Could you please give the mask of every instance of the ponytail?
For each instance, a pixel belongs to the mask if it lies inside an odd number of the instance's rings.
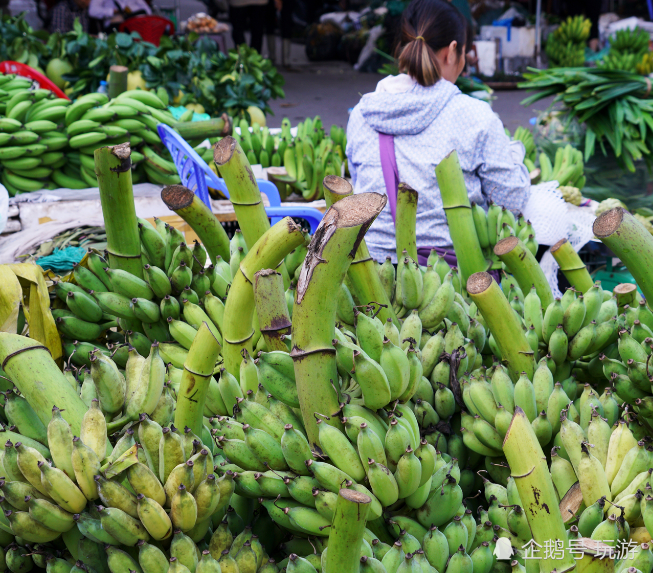
[[[395,54],[398,59],[399,69],[413,78],[422,86],[427,87],[435,84],[441,77],[441,72],[435,55],[437,51],[450,45],[452,41],[457,41],[457,52],[460,57],[467,41],[467,24],[461,13],[451,4],[445,0],[413,0],[405,10],[402,18],[399,41]]]

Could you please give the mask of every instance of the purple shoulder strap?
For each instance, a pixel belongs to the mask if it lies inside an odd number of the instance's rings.
[[[394,145],[394,136],[390,134],[379,133],[379,138],[380,158],[382,171],[393,222],[396,220],[396,211],[397,197],[399,181],[399,177]]]

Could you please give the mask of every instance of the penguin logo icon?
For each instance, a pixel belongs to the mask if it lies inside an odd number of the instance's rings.
[[[509,539],[505,538],[499,538],[493,551],[493,555],[497,557],[498,560],[510,560],[514,553],[514,551],[512,547]]]

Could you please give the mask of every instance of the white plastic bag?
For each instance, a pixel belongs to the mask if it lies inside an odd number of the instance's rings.
[[[0,184],[0,235],[4,230],[7,224],[9,205],[8,203],[9,199],[9,195],[5,187]]]

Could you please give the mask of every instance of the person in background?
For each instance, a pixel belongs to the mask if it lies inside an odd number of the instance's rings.
[[[431,248],[451,248],[452,243],[434,168],[453,150],[457,152],[470,200],[487,209],[489,199],[513,211],[522,211],[530,195],[530,177],[523,161],[523,149],[513,149],[501,122],[487,103],[462,94],[454,84],[464,67],[468,28],[464,18],[456,8],[444,0],[413,0],[403,13],[399,44],[395,53],[402,73],[380,80],[375,92],[364,95],[351,113],[347,129],[347,156],[355,192],[387,192],[388,203],[367,232],[365,239],[372,257],[381,262],[387,255],[396,263],[394,212],[398,182],[404,182],[418,191],[417,244],[420,255],[428,254]]]
[[[277,23],[277,10],[280,9],[281,0],[268,0],[266,7],[267,9],[267,14],[265,20],[265,28],[266,42],[268,53],[268,57],[276,66],[276,35],[275,35]]]
[[[85,32],[89,32],[89,24],[90,20],[88,11],[90,0],[60,0],[53,9],[49,29],[50,33],[58,32],[65,33],[73,30],[73,26],[76,19],[79,19],[82,28]]]
[[[109,29],[118,24],[133,16],[145,14],[150,15],[152,11],[148,3],[144,0],[91,0],[88,11],[90,17],[99,20],[103,22],[104,29]]]
[[[276,37],[274,34],[277,21],[277,14],[279,14],[279,25],[282,41],[281,64],[284,69],[288,71],[292,71],[290,64],[291,43],[293,22],[292,17],[295,0],[268,0],[267,8],[268,12],[268,17],[266,21],[266,32],[269,57],[276,65]]]
[[[260,53],[262,49],[263,37],[265,29],[265,23],[268,12],[267,0],[229,0],[229,17],[232,27],[232,36],[234,43],[238,46],[245,43],[245,31],[249,24],[249,28],[251,35],[250,46],[255,49]]]

